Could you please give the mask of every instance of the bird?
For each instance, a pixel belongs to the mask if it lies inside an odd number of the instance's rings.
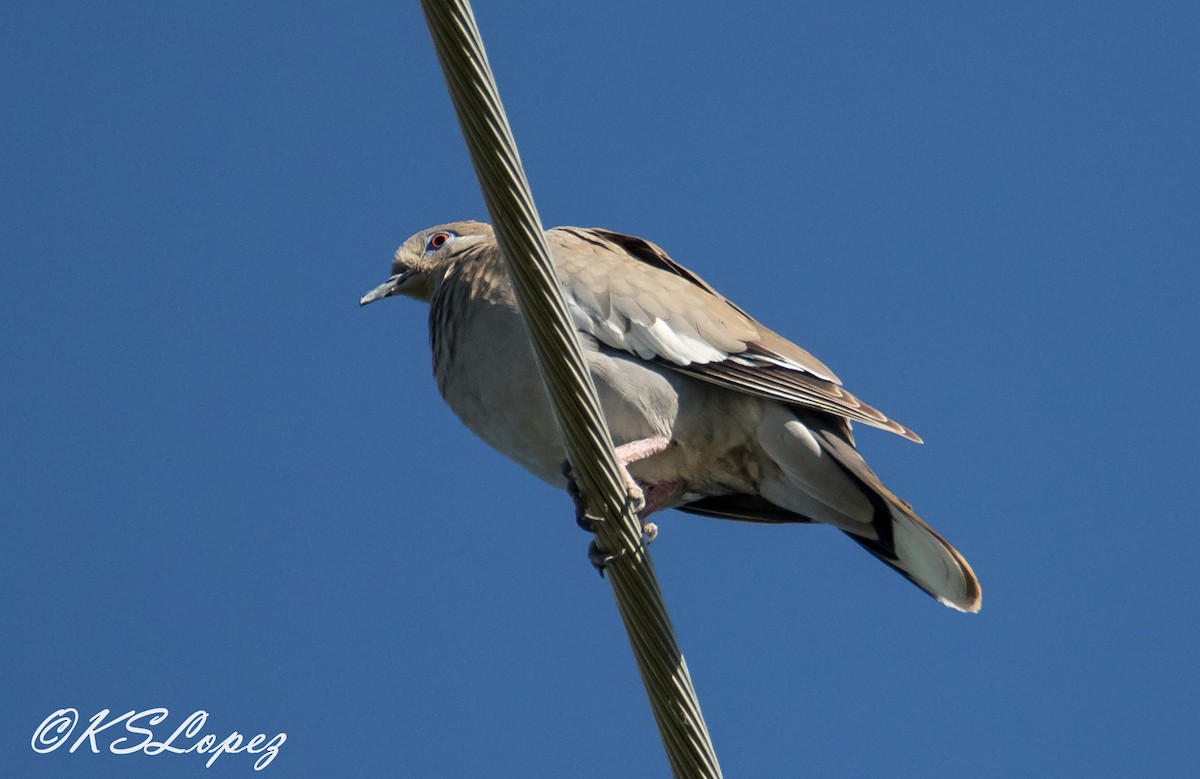
[[[556,227],[543,234],[625,475],[642,490],[641,518],[670,507],[698,515],[762,523],[813,523],[833,526],[942,604],[964,612],[979,611],[981,586],[966,558],[881,482],[857,450],[850,423],[859,422],[922,443],[918,434],[852,395],[828,367],[802,348],[766,327],[650,241],[601,228]],[[428,325],[434,377],[441,396],[464,424],[489,445],[553,486],[571,488],[563,466],[567,456],[492,226],[484,222],[462,221],[431,227],[408,238],[395,253],[389,279],[360,298],[360,306],[396,295],[429,303]]]

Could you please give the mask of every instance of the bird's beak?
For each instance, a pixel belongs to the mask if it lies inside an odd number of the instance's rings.
[[[386,281],[363,296],[360,300],[360,307],[376,301],[397,294],[402,286],[409,276],[409,272],[405,271],[392,276]]]

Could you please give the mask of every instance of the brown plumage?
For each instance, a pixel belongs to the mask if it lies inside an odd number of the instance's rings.
[[[660,499],[650,509],[673,507],[699,514],[762,522],[815,522],[833,525],[941,602],[964,611],[978,611],[981,599],[979,583],[963,557],[882,484],[854,447],[849,422],[859,421],[919,442],[919,436],[843,389],[835,373],[809,353],[761,324],[651,242],[605,230],[566,227],[549,230],[545,237],[616,444],[642,453],[626,464],[630,475]],[[491,226],[461,221],[414,234],[396,253],[392,278],[363,298],[362,304],[400,293],[430,303],[430,338],[438,387],[451,408],[481,438],[549,483],[564,484],[559,467],[565,456]]]

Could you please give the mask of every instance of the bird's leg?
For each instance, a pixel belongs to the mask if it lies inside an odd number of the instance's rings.
[[[665,451],[671,443],[669,438],[660,436],[626,443],[616,448],[616,452],[626,484],[628,493],[642,526],[643,537],[646,543],[651,543],[657,537],[658,529],[656,524],[647,520],[649,515],[669,505],[682,488],[681,484],[671,482],[647,485],[644,490],[631,476],[627,466]]]
[[[659,436],[626,443],[616,448],[617,458],[623,467],[662,452],[670,446],[670,438]]]
[[[631,506],[641,522],[644,545],[652,542],[657,536],[658,529],[656,524],[645,519],[652,513],[671,504],[681,491],[683,485],[672,482],[642,486],[629,474],[628,465],[664,451],[671,443],[666,436],[635,441],[617,447],[616,454]],[[588,513],[587,503],[576,481],[569,461],[564,461],[562,471],[567,480],[567,489],[575,504],[577,524],[586,531],[595,533],[602,518]],[[598,548],[594,540],[589,546],[589,559],[602,575],[604,569],[613,559],[612,555]]]
[[[674,491],[656,489],[661,485],[648,485],[645,490],[629,473],[628,465],[664,451],[671,442],[666,436],[635,441],[619,446],[615,450],[629,500],[636,514],[642,518],[662,508],[669,503]],[[586,499],[576,480],[569,458],[562,462],[561,471],[567,482],[567,490],[575,505],[577,524],[583,529],[594,534],[596,525],[602,518],[589,514]],[[647,492],[651,493],[651,500],[647,501]]]

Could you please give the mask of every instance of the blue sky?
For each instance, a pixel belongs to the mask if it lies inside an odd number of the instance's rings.
[[[1192,596],[1196,525],[1197,247],[1200,243],[1200,10],[1186,3],[832,4],[617,3],[480,3],[476,10],[544,223],[605,227],[649,238],[770,326],[812,350],[857,394],[920,432],[924,447],[863,428],[858,441],[877,472],[966,554],[984,583],[984,611],[971,618],[940,607],[829,528],[748,526],[674,514],[661,516],[654,561],[727,776],[1179,776],[1194,770],[1199,624]],[[440,222],[486,216],[417,3],[267,6],[220,3],[6,4],[0,15],[0,152],[4,261],[0,298],[0,606],[0,766],[12,777],[252,775],[248,755],[224,755],[208,770],[197,754],[33,753],[33,732],[54,710],[170,711],[160,738],[197,710],[209,712],[204,733],[288,734],[265,776],[663,776],[668,770],[608,586],[592,573],[568,500],[476,441],[441,403],[430,375],[423,307],[405,300],[359,309],[357,298],[386,277],[392,251],[408,234]]]

